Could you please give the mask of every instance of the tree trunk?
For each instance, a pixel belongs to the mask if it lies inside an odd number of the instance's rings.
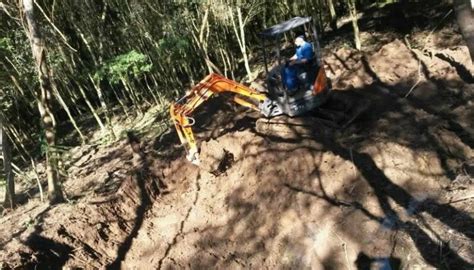
[[[337,17],[334,5],[333,0],[328,0],[327,2],[329,10],[330,16],[330,24],[333,31],[337,30]]]
[[[241,46],[241,51],[243,56],[245,68],[248,76],[248,80],[251,81],[253,80],[253,76],[250,68],[246,44],[245,33],[244,29],[245,25],[243,22],[241,8],[239,7],[238,6],[237,10],[239,25],[240,30]]]
[[[48,198],[51,204],[61,202],[64,200],[59,181],[57,172],[58,158],[58,154],[56,150],[56,124],[54,116],[51,109],[51,98],[53,97],[52,86],[49,75],[49,69],[46,58],[46,53],[39,26],[36,22],[34,14],[34,9],[33,0],[23,0],[23,5],[25,17],[28,25],[28,34],[30,41],[33,57],[35,60],[36,67],[40,84],[40,89],[36,91],[36,96],[44,130],[47,144],[46,163],[46,172],[48,184]]]
[[[78,88],[84,100],[92,115],[98,124],[101,130],[101,131],[105,131],[105,127],[98,114],[94,108],[91,102],[87,96],[83,88],[80,84],[78,84]]]
[[[456,18],[468,47],[471,59],[474,63],[474,12],[471,6],[473,2],[469,3],[469,0],[455,0],[454,3],[454,9],[456,14]]]
[[[77,131],[80,138],[82,144],[85,144],[86,140],[85,136],[83,134],[80,129],[71,112],[67,104],[59,92],[56,87],[52,87],[54,88],[54,93],[61,106],[62,106],[66,113],[71,123],[76,131]]]
[[[238,25],[238,27],[235,21],[235,20],[232,7],[229,8],[230,17],[233,27],[236,38],[243,57],[245,69],[248,77],[248,81],[252,81],[253,79],[252,73],[250,67],[247,52],[245,37],[245,30],[244,32],[245,23],[243,22],[242,15],[240,7],[237,7]]]
[[[352,22],[353,29],[354,33],[354,43],[357,50],[361,50],[361,43],[359,33],[359,29],[357,20],[357,12],[355,4],[355,0],[347,0],[347,1]]]
[[[4,172],[6,184],[5,187],[5,199],[3,205],[4,208],[14,208],[16,203],[15,197],[14,176],[12,171],[11,160],[11,150],[8,138],[3,127],[3,122],[1,118],[0,120],[0,153],[2,156]]]
[[[108,132],[111,137],[112,141],[116,141],[116,135],[113,129],[113,128],[110,111],[107,105],[103,96],[102,90],[100,87],[100,82],[95,82],[91,75],[89,73],[89,78],[94,86],[100,102],[102,110],[103,110],[106,120],[106,121]]]
[[[195,46],[200,50],[202,54],[208,70],[208,73],[212,73],[213,69],[211,63],[208,53],[208,45],[207,41],[208,35],[205,35],[206,29],[208,34],[209,26],[208,18],[209,12],[209,8],[206,8],[202,19],[200,28],[198,28],[194,21],[191,22],[193,27],[195,31],[191,31],[194,41],[195,39]],[[199,38],[197,35],[195,34],[199,34]]]

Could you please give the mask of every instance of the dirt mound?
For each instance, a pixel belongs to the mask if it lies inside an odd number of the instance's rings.
[[[234,160],[234,154],[224,148],[225,146],[220,144],[218,141],[212,139],[209,141],[201,143],[200,162],[200,168],[205,171],[210,172],[216,176],[217,176],[223,173],[229,168],[231,167]]]
[[[462,54],[466,48],[433,49],[433,54],[409,48],[397,39],[371,55],[342,49],[326,59],[335,86],[333,108],[327,107],[303,118],[290,119],[282,117],[255,121],[254,115],[214,105],[210,114],[197,115],[196,135],[201,142],[201,168],[186,161],[182,150],[167,147],[153,148],[153,142],[139,142],[133,137],[108,148],[83,151],[71,160],[70,179],[65,185],[72,202],[51,208],[27,204],[21,210],[25,215],[16,214],[1,219],[5,227],[19,229],[0,235],[2,250],[0,260],[6,263],[5,267],[36,266],[99,268],[122,266],[129,269],[159,268],[254,268],[369,269],[375,265],[396,268],[437,268],[472,269],[474,262],[473,237],[472,182],[474,87],[466,74],[471,68]],[[326,112],[340,107],[352,110],[360,116],[344,128],[332,127],[320,119]],[[286,129],[269,135],[275,122]],[[23,226],[16,226],[29,216]],[[84,196],[86,190],[93,190]]]
[[[94,189],[96,195],[74,205],[62,205],[51,209],[45,208],[34,214],[34,225],[21,234],[19,241],[3,243],[7,249],[20,249],[21,251],[8,260],[3,257],[1,261],[19,261],[25,269],[38,267],[45,268],[61,266],[70,258],[87,263],[89,267],[98,268],[108,264],[112,267],[120,266],[125,251],[131,245],[132,241],[142,224],[147,210],[160,192],[166,187],[160,178],[156,176],[154,171],[150,170],[148,161],[137,138],[130,134],[128,142],[129,146],[123,141],[113,148],[122,155],[131,156],[131,164],[123,168],[118,167],[113,164],[104,164],[109,178],[102,179],[101,188]],[[114,172],[120,169],[125,169],[128,173],[116,186],[114,191],[110,182],[116,181]],[[80,166],[84,164],[81,159],[76,163]]]
[[[326,57],[324,61],[328,68],[327,69],[328,75],[332,80],[332,85],[335,89],[339,89],[360,88],[373,83],[373,77],[368,73],[364,67],[364,54],[353,49],[341,48],[334,53],[331,53]]]

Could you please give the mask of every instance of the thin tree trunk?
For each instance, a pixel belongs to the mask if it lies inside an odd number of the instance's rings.
[[[99,99],[101,106],[101,107],[104,112],[106,120],[108,132],[111,137],[111,138],[114,142],[116,138],[116,135],[113,129],[113,128],[110,111],[105,101],[99,82],[96,83],[90,74],[89,73],[89,78],[93,84]]]
[[[138,115],[141,116],[145,113],[144,112],[140,105],[140,101],[138,95],[136,95],[132,88],[129,85],[125,77],[121,76],[121,78],[120,80],[125,90],[128,94],[132,102],[132,104],[138,112]]]
[[[329,8],[330,18],[330,24],[333,31],[337,30],[337,17],[334,5],[333,0],[327,0],[328,8]]]
[[[4,173],[6,182],[5,189],[5,199],[3,205],[4,208],[14,208],[16,203],[15,196],[14,175],[12,170],[11,161],[11,150],[8,137],[3,127],[3,122],[1,118],[0,119],[0,153],[2,156]]]
[[[202,22],[199,34],[199,44],[201,47],[203,51],[206,63],[209,73],[213,72],[210,59],[209,58],[207,47],[208,47],[207,38],[208,37],[206,34],[206,39],[204,39],[204,34],[205,30],[209,31],[208,14],[209,16],[209,8],[206,8],[204,16],[202,20]]]
[[[34,174],[35,174],[35,178],[37,182],[38,187],[40,195],[40,199],[42,203],[44,201],[44,197],[43,188],[37,171],[37,167],[35,162],[33,158],[31,158],[31,162]]]
[[[9,131],[12,137],[9,139],[13,140],[10,142],[20,155],[20,156],[24,162],[27,162],[30,156],[24,144],[23,144],[18,131],[17,132],[16,128],[10,125],[9,127]],[[27,139],[31,140],[30,138]]]
[[[192,31],[191,32],[194,42],[192,42],[192,46],[193,46],[195,51],[197,51],[201,53],[209,73],[212,73],[212,68],[208,65],[207,60],[207,56],[205,53],[203,46],[202,37],[203,39],[203,34],[202,34],[205,29],[205,24],[204,20],[207,20],[208,12],[208,10],[206,10],[200,28],[198,28],[194,20],[191,20],[191,25],[194,30]],[[161,63],[159,68],[163,69]]]
[[[156,105],[159,105],[158,99],[153,90],[150,86],[148,79],[148,76],[145,75],[144,78],[145,84],[147,88],[148,91],[152,97]]]
[[[193,30],[192,34],[198,48],[201,52],[202,53],[209,73],[213,73],[213,68],[217,68],[216,67],[212,62],[209,57],[208,51],[208,47],[209,27],[208,17],[209,13],[209,8],[206,8],[204,15],[202,19],[200,27],[198,31],[197,25],[193,22],[192,23],[195,30],[199,33],[199,37],[198,38]],[[206,35],[204,34],[207,33]]]
[[[34,9],[33,0],[23,0],[23,5],[25,17],[28,25],[28,34],[30,41],[33,57],[35,60],[40,85],[40,89],[36,91],[37,100],[42,122],[44,128],[47,145],[46,163],[46,172],[48,184],[48,198],[51,204],[64,201],[63,193],[62,193],[58,177],[57,169],[58,167],[58,154],[56,150],[56,124],[54,116],[51,109],[52,87],[49,75],[49,68],[47,64],[45,47],[41,35],[39,26],[36,22],[34,14]]]
[[[54,89],[55,96],[65,111],[68,116],[69,119],[75,130],[77,131],[80,138],[82,144],[85,144],[86,140],[85,137],[81,131],[74,118],[69,108],[59,92],[55,86]]]
[[[355,4],[355,0],[347,0],[348,5],[352,22],[353,29],[354,33],[354,43],[357,50],[361,50],[361,43],[360,39],[358,23],[357,20],[358,20],[357,16],[357,12]]]
[[[105,127],[102,121],[97,113],[94,108],[92,104],[86,94],[83,88],[80,84],[78,84],[78,88],[85,102],[89,109],[99,126],[102,132],[103,131],[105,130]]]
[[[122,109],[122,110],[125,114],[127,119],[130,117],[128,113],[128,111],[127,107],[124,102],[123,99],[127,99],[126,98],[124,95],[123,91],[120,92],[122,92],[123,100],[120,96],[117,89],[109,82],[109,85],[112,90],[112,94],[113,93],[115,97]]]
[[[243,22],[241,8],[239,7],[238,6],[237,11],[241,40],[241,51],[243,56],[245,68],[248,76],[248,80],[251,81],[253,80],[253,76],[250,68],[248,56],[244,29],[245,25]]]
[[[242,18],[242,15],[240,7],[237,7],[238,27],[237,24],[234,19],[233,10],[230,6],[229,10],[232,23],[235,34],[243,57],[244,63],[248,78],[249,81],[253,80],[253,76],[250,67],[247,52],[245,40],[245,33],[244,29],[245,25]]]
[[[470,4],[468,0],[454,0],[454,9],[456,14],[456,18],[468,47],[470,54],[472,63],[474,63],[474,13],[471,8],[472,2]]]

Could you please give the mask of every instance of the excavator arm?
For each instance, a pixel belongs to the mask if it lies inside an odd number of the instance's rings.
[[[211,73],[195,86],[183,97],[171,105],[170,110],[171,117],[173,121],[181,143],[187,146],[187,158],[194,163],[199,163],[198,149],[191,126],[192,127],[196,121],[192,117],[192,113],[204,102],[210,98],[215,94],[226,92],[235,93],[233,101],[241,105],[260,111],[259,107],[252,102],[263,103],[267,98],[267,96],[243,85],[215,73]]]

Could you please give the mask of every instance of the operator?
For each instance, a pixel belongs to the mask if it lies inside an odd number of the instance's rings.
[[[294,55],[289,59],[290,61],[289,65],[291,66],[296,65],[303,66],[303,65],[311,62],[314,55],[313,49],[311,44],[305,41],[303,36],[298,36],[295,40],[295,42],[294,42],[297,47],[295,55]]]
[[[284,73],[283,75],[285,84],[290,93],[296,92],[298,86],[301,82],[305,87],[308,67],[312,62],[314,56],[314,52],[311,44],[305,41],[303,36],[298,36],[294,42],[297,47],[295,55],[292,56],[287,64],[284,69]]]

